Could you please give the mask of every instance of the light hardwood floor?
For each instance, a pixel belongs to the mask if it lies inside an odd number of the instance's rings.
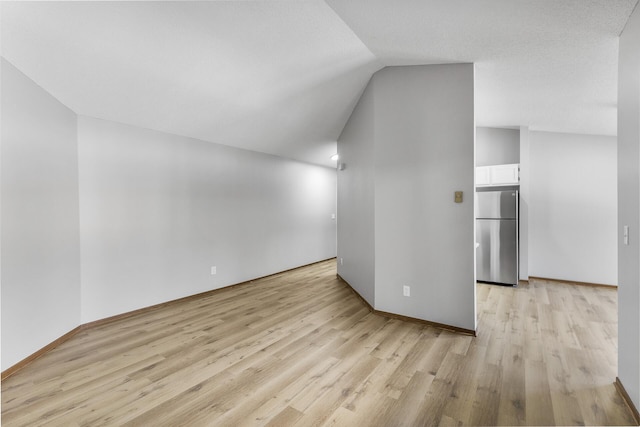
[[[477,337],[465,336],[432,327],[375,315],[337,278],[333,260],[267,278],[86,330],[2,382],[2,426],[35,425],[86,426],[117,425],[146,426],[241,426],[245,425],[296,426],[330,425],[347,426],[514,425],[632,425],[634,420],[613,386],[617,368],[617,290],[538,281],[515,288],[477,284],[479,323]]]

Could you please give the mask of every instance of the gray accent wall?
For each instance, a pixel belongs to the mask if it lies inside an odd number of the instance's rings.
[[[7,61],[1,59],[2,104],[1,109],[1,195],[1,266],[2,371],[11,366],[78,326],[80,322],[80,242],[79,238],[77,145],[76,140],[76,115],[37,85]]]
[[[636,7],[620,37],[619,46],[618,107],[618,241],[618,375],[636,408],[640,408],[640,235],[640,41],[640,9]],[[624,225],[629,226],[629,244],[625,246],[622,235]]]
[[[360,149],[370,151],[355,162],[344,156],[345,170],[339,172],[339,206],[340,218],[355,216],[355,204],[347,195],[357,190],[347,177],[356,175],[370,180],[373,187],[373,210],[364,215],[367,225],[373,220],[375,257],[355,267],[338,266],[338,272],[349,282],[367,283],[366,290],[375,289],[374,308],[379,310],[468,329],[475,329],[474,170],[474,68],[472,64],[386,67],[374,75],[363,96],[338,143],[340,154],[357,140]],[[338,244],[339,257],[347,247],[350,253],[370,249],[371,237],[364,242],[351,238],[359,233],[341,223]],[[464,191],[464,203],[454,203],[454,191]],[[403,286],[410,286],[411,297],[403,297]],[[366,206],[358,205],[359,210],[371,209],[369,195]],[[370,264],[375,259],[372,284]]]

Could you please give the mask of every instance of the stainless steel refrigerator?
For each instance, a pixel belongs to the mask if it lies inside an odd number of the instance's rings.
[[[476,263],[476,277],[477,281],[507,285],[518,285],[518,202],[519,196],[518,191],[510,190],[508,191],[485,191],[476,193],[476,240],[477,244]]]

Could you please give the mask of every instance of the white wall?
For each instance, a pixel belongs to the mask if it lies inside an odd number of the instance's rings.
[[[617,216],[617,160],[616,137],[540,132],[531,131],[529,146],[530,171],[529,176],[529,275],[564,280],[616,285],[618,281],[617,274],[617,242],[616,238]]]
[[[263,276],[336,256],[335,221],[330,217],[336,210],[336,169],[306,164],[277,157],[115,123],[79,116],[78,121],[80,188],[80,221],[82,264],[82,323],[87,322],[155,304]],[[210,266],[217,266],[217,275],[210,275]]]
[[[6,369],[78,326],[80,321],[80,266],[78,212],[78,183],[76,129],[76,115],[2,58],[1,159],[1,232],[2,370]]]
[[[529,261],[529,211],[530,189],[530,179],[529,175],[530,167],[530,161],[529,128],[524,126],[520,128],[519,137],[520,151],[520,178],[519,201],[519,280],[528,280],[529,274]]]
[[[485,127],[477,127],[476,132],[476,166],[483,166],[520,163],[520,131],[516,129],[489,128]]]
[[[620,38],[619,47],[618,110],[618,224],[617,232],[618,242],[618,375],[636,407],[640,409],[640,242],[640,80],[640,8],[635,8]],[[622,228],[625,224],[630,227],[629,245],[625,245],[622,238]]]
[[[374,263],[375,259],[374,210],[374,139],[375,135],[374,116],[375,109],[373,90],[368,87],[364,92],[341,134],[338,143],[339,162],[345,165],[344,169],[338,171],[338,274],[348,282],[371,306],[375,306],[375,290]]]
[[[338,143],[346,165],[345,171],[339,172],[340,229],[338,254],[367,251],[366,259],[350,260],[360,263],[355,267],[339,267],[339,272],[350,283],[365,283],[367,292],[374,286],[375,290],[374,307],[379,310],[475,330],[474,211],[474,67],[470,64],[386,67],[373,76]],[[374,235],[364,241],[356,238],[369,231],[372,219],[375,224]],[[461,204],[454,204],[454,193],[457,189],[465,193],[465,201]],[[411,286],[411,297],[403,297],[403,285]],[[364,188],[366,195],[359,195],[362,204],[352,198]],[[363,215],[363,224],[356,224],[357,215]],[[369,253],[373,244],[375,257]],[[353,286],[361,293],[362,286]]]
[[[2,370],[9,368],[83,323],[262,276],[336,256],[336,221],[330,217],[336,210],[336,170],[267,155],[76,115],[3,59],[2,68],[1,248]],[[217,275],[210,275],[210,267],[216,265]]]

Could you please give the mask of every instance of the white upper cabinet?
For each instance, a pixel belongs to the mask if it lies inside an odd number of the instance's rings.
[[[490,167],[486,166],[484,167],[477,167],[476,170],[476,186],[483,186],[490,185],[491,183],[491,174]]]
[[[503,165],[498,165],[478,167],[476,169],[476,186],[494,186],[515,185],[519,185],[519,164],[505,164]]]

